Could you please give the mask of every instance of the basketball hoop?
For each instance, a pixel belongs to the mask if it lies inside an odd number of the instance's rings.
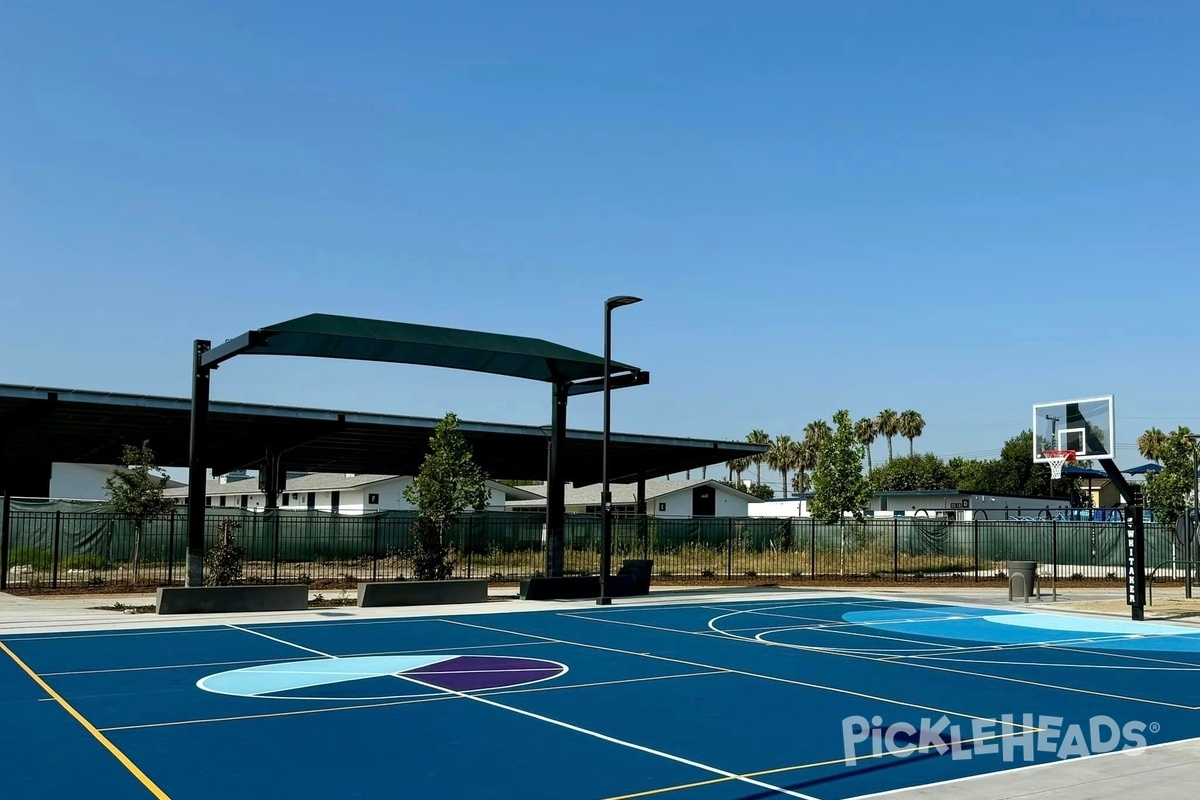
[[[1062,470],[1064,466],[1067,462],[1074,462],[1076,458],[1076,450],[1045,450],[1044,454],[1050,467],[1052,479],[1056,480],[1061,478]]]

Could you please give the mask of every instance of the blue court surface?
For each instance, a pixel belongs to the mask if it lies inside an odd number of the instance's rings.
[[[850,798],[1106,753],[1106,758],[1129,758],[1119,750],[1200,737],[1200,628],[939,603],[794,593],[744,602],[732,598],[592,606],[581,604],[539,604],[534,611],[395,618],[329,617],[302,620],[0,636],[0,740],[6,798],[162,798],[371,797],[721,800],[787,797]]]

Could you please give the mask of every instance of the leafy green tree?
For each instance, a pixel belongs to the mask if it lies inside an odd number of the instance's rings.
[[[1160,472],[1147,475],[1143,495],[1145,503],[1154,510],[1156,519],[1173,526],[1178,519],[1188,511],[1190,494],[1195,490],[1196,474],[1191,440],[1187,438],[1191,433],[1189,429],[1182,426],[1167,437],[1167,442],[1159,454],[1163,468]]]
[[[417,475],[404,491],[405,498],[416,507],[418,516],[412,527],[416,551],[413,562],[415,578],[422,580],[441,580],[449,577],[454,570],[453,547],[447,539],[448,530],[455,517],[468,508],[480,511],[485,508],[489,494],[486,484],[487,474],[475,463],[470,447],[458,429],[459,418],[453,413],[448,413],[435,427],[428,452]]]
[[[863,452],[854,435],[852,422],[848,410],[839,410],[834,417],[836,427],[822,457],[817,465],[814,476],[814,496],[811,506],[813,515],[823,522],[841,522],[847,513],[862,520],[864,510],[869,505],[872,495],[870,483],[862,473]]]
[[[931,453],[902,457],[898,457],[874,471],[870,476],[871,484],[875,492],[957,490],[955,475],[948,465],[935,455]]]
[[[898,433],[909,441],[910,448],[909,457],[913,456],[914,439],[921,436],[926,424],[922,416],[917,411],[909,409],[901,413],[897,422],[897,429]]]
[[[163,495],[168,478],[157,464],[155,455],[147,440],[139,446],[124,445],[121,458],[121,468],[115,471],[104,483],[116,515],[132,523],[134,530],[134,539],[131,557],[131,566],[134,584],[139,582],[141,540],[145,524],[155,518],[167,514],[173,507],[172,501]]]
[[[876,439],[878,435],[878,430],[875,420],[869,417],[864,417],[856,422],[854,428],[855,438],[864,448],[867,460],[868,474],[872,473],[872,460],[870,447]]]
[[[1156,427],[1150,427],[1137,440],[1137,445],[1141,456],[1153,462],[1160,463],[1169,442],[1168,435]]]
[[[746,437],[748,443],[756,445],[771,446],[771,438],[763,429],[754,429]],[[750,461],[756,468],[755,484],[761,484],[761,468],[766,456],[765,452],[748,457]]]
[[[892,443],[893,437],[899,434],[899,414],[890,408],[880,411],[875,418],[875,422],[878,433],[886,438],[888,450],[888,461],[890,462],[893,457],[893,447]]]
[[[774,498],[775,494],[773,487],[765,484],[753,484],[748,487],[740,483],[728,481],[718,481],[738,491],[750,494],[762,500],[770,500]]]
[[[957,488],[961,491],[983,494],[1013,495],[1045,498],[1057,496],[1068,497],[1077,502],[1081,493],[1078,479],[1066,477],[1055,481],[1052,488],[1049,465],[1032,462],[1032,431],[1027,429],[1006,441],[998,459],[982,461],[951,461],[951,469],[958,471]]]
[[[989,461],[977,459],[965,459],[961,457],[955,457],[947,460],[946,465],[951,477],[952,487],[961,492],[984,493],[984,487],[987,481],[986,476]]]

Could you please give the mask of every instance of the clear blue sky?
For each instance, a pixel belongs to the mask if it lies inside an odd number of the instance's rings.
[[[647,302],[617,312],[613,355],[652,370],[652,386],[615,394],[615,430],[738,439],[754,426],[796,437],[808,421],[847,407],[855,417],[915,407],[928,421],[921,451],[988,455],[1028,424],[1033,401],[1115,393],[1119,442],[1128,446],[1147,425],[1200,427],[1195,308],[1200,229],[1199,5],[1193,2],[688,2],[496,3],[9,3],[0,14],[0,279],[0,382],[186,395],[190,344],[317,311],[534,335],[599,353],[604,296],[633,292]],[[541,424],[550,412],[545,385],[424,368],[292,360],[241,359],[216,374],[214,398]],[[599,427],[600,399],[573,402],[571,425]]]

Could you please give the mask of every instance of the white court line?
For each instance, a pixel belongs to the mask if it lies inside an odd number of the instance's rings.
[[[924,661],[931,661],[974,664],[992,664],[1012,666],[1057,667],[1075,670],[1082,669],[1117,670],[1162,671],[1177,672],[1200,671],[1200,666],[1149,666],[1114,664],[1101,665],[1095,664],[1059,662],[1037,662],[957,658],[948,656],[932,655],[908,656],[908,658]]]
[[[260,719],[317,714],[332,712],[391,707],[438,701],[451,701],[460,699],[440,691],[437,695],[408,696],[404,699],[321,708],[212,718],[204,718],[112,727],[100,729],[104,732],[133,730],[226,722],[247,721]],[[563,684],[530,688],[517,688],[485,691],[479,694],[494,695],[526,694],[574,689],[589,688],[631,683],[636,683],[724,674],[725,671],[707,671],[638,678],[622,679],[575,684]]]
[[[267,639],[278,643],[328,658],[337,660],[338,656],[333,655],[274,637],[264,633],[247,628],[240,627],[231,623],[227,623],[227,627],[240,631]]]
[[[391,676],[402,680],[456,697],[514,713],[620,746],[642,752],[711,773],[803,800],[819,800],[817,798],[740,775],[726,770],[611,736],[517,707],[504,704],[480,695],[473,695],[418,680],[405,673]],[[266,637],[278,642],[331,658],[335,656],[272,637]]]
[[[750,785],[804,800],[818,800],[818,798],[713,766],[642,745],[617,738],[517,707],[504,704],[479,695],[470,695],[442,687],[433,687],[440,688],[456,696],[543,722],[620,746],[632,749]],[[395,677],[420,685],[432,686],[416,679],[407,674],[402,674]]]
[[[998,719],[873,695],[846,689],[753,672],[649,653],[633,651],[509,630],[459,621],[451,618],[444,618],[445,623],[499,632],[561,644],[627,655],[714,670],[721,670],[737,675],[846,695],[913,709],[1006,725],[1016,728],[1024,727],[1015,723],[1005,723]],[[662,631],[692,635],[687,632],[661,627]],[[590,619],[586,621],[612,621]],[[735,639],[733,641],[753,641]]]
[[[292,658],[255,659],[232,661],[165,665],[73,671],[50,673],[41,673],[43,677],[100,674],[194,668],[217,666],[228,666],[242,664],[274,663],[306,660],[300,657]],[[350,658],[377,656],[408,655],[446,652],[446,647],[407,650],[367,652],[347,654],[339,657]],[[478,645],[453,648],[456,653],[460,651],[482,649],[541,646],[547,643],[535,642],[486,645]]]
[[[1113,699],[1188,710],[1199,710],[1200,706],[1192,706],[1158,700],[1123,695],[1010,677],[915,662],[911,656],[897,655],[881,658],[865,654],[819,648],[811,646],[794,645],[727,634],[729,639],[748,643],[820,653],[847,658],[856,658],[884,664],[890,664],[970,676],[982,678]],[[714,624],[721,619],[737,615],[740,611],[710,620],[709,626],[713,631],[721,632]]]

